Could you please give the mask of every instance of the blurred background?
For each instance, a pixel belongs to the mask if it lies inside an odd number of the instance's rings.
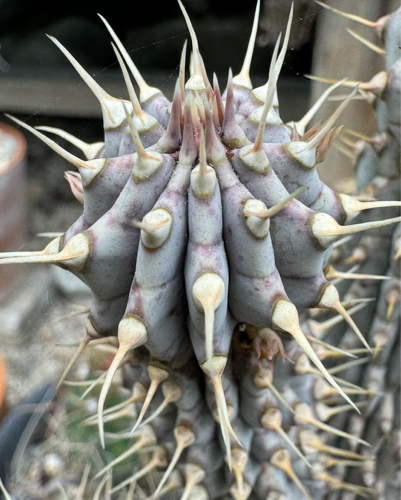
[[[73,0],[58,3],[50,9],[44,2],[28,2],[21,0],[0,0],[0,111],[14,115],[32,126],[47,125],[60,128],[89,143],[102,140],[101,112],[98,102],[57,47],[47,38],[46,33],[56,37],[86,69],[107,92],[116,97],[127,97],[124,82],[110,45],[110,38],[96,12],[100,12],[114,28],[149,84],[161,88],[169,98],[177,78],[180,54],[184,41],[190,37],[176,1],[117,2],[94,6],[92,2]],[[37,266],[0,269],[0,326],[1,354],[6,359],[6,369],[0,362],[0,404],[5,412],[4,397],[7,377],[6,403],[10,407],[61,370],[71,353],[70,349],[57,347],[57,343],[73,343],[83,337],[83,316],[78,315],[89,303],[90,297],[83,285],[61,274],[59,269]],[[9,124],[0,126],[0,251],[39,249],[46,245],[46,239],[37,237],[38,232],[64,232],[80,214],[82,207],[74,198],[63,174],[71,166],[32,135],[9,128],[10,120],[0,115],[0,121]],[[309,73],[337,79],[367,80],[382,68],[382,57],[356,40],[345,30],[349,27],[380,46],[380,41],[372,29],[353,23],[324,9],[311,0],[295,0],[290,46],[279,81],[280,112],[284,121],[299,120],[327,86],[312,82],[302,75]],[[255,2],[234,2],[226,0],[186,0],[185,4],[194,25],[209,75],[216,71],[221,87],[225,87],[228,67],[236,74],[240,69],[246,49],[254,15]],[[291,2],[287,0],[262,0],[259,32],[250,75],[255,87],[266,83],[272,50],[278,36],[285,29]],[[353,186],[352,162],[354,151],[339,145],[333,147],[321,171],[322,178],[332,186],[352,193]],[[394,0],[327,0],[331,6],[374,20],[396,9],[401,4]],[[352,102],[339,121],[346,126],[368,135],[375,131],[371,107],[362,101]],[[324,105],[316,119],[325,118],[338,106],[338,101]],[[82,154],[61,139],[56,141],[77,155]],[[70,314],[69,323],[60,323],[59,318]]]

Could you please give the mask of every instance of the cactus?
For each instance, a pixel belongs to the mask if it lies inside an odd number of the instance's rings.
[[[124,418],[125,429],[114,437],[134,441],[94,474],[98,498],[114,470],[112,493],[123,491],[127,499],[144,490],[152,498],[208,499],[320,499],[334,494],[388,498],[398,489],[393,471],[380,466],[385,434],[391,438],[391,452],[399,452],[399,401],[398,338],[399,314],[395,306],[399,300],[400,217],[395,214],[399,196],[399,94],[400,60],[397,51],[401,10],[371,25],[384,34],[386,70],[368,82],[335,81],[303,119],[285,125],[280,118],[276,87],[287,48],[292,18],[291,10],[281,49],[279,35],[272,58],[266,85],[253,89],[249,73],[259,14],[258,2],[248,49],[240,73],[233,77],[229,71],[227,87],[222,95],[216,78],[208,79],[194,29],[182,3],[178,0],[190,33],[192,48],[189,79],[185,81],[185,50],[181,55],[180,72],[171,104],[160,90],[146,83],[108,22],[100,16],[111,36],[131,100],[125,101],[107,95],[60,42],[52,38],[99,100],[104,118],[105,141],[88,145],[59,129],[39,128],[65,138],[82,150],[87,159],[77,158],[41,132],[10,116],[74,165],[80,171],[65,173],[75,197],[83,204],[83,214],[67,231],[40,251],[0,254],[0,263],[54,263],[78,275],[94,293],[84,339],[62,376],[61,384],[83,350],[90,344],[119,340],[112,363],[103,378],[96,413],[85,420],[84,427],[98,426],[101,447],[113,447],[103,425]],[[359,153],[357,169],[360,197],[336,193],[319,179],[316,168],[337,136],[346,134],[334,123],[356,94],[375,98],[379,123],[377,136],[355,147]],[[354,88],[329,119],[305,131],[314,113],[334,89],[342,85]],[[130,372],[132,396],[126,401],[109,404],[114,375],[123,366]],[[362,263],[357,273],[348,271],[350,262]],[[138,100],[128,70],[140,89]],[[328,319],[318,322],[324,310],[332,313]],[[150,458],[139,466],[141,452]],[[349,224],[362,211],[361,222]],[[347,288],[350,279],[362,280]],[[366,299],[378,296],[377,304]],[[124,463],[125,475],[117,471]]]

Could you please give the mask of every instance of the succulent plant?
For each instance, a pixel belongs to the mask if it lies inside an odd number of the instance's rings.
[[[130,422],[128,431],[114,434],[116,439],[135,439],[134,444],[96,473],[103,488],[109,471],[131,460],[131,473],[111,491],[129,490],[131,496],[148,475],[155,480],[151,498],[208,499],[320,499],[337,490],[363,496],[393,494],[394,475],[376,480],[375,457],[385,434],[400,435],[399,423],[392,417],[399,402],[399,369],[387,370],[391,358],[397,367],[399,312],[393,309],[399,298],[400,224],[392,240],[394,224],[401,221],[394,213],[399,197],[399,141],[400,59],[397,51],[401,10],[371,25],[385,34],[386,70],[367,83],[335,81],[303,119],[285,124],[280,118],[276,88],[287,47],[292,17],[291,10],[281,50],[279,37],[273,54],[267,84],[253,89],[249,73],[259,14],[258,1],[250,42],[240,74],[229,74],[226,91],[221,95],[217,78],[210,84],[193,27],[182,3],[178,0],[191,35],[192,51],[189,80],[185,81],[185,48],[181,57],[180,72],[171,104],[159,89],[148,86],[107,21],[100,16],[112,37],[131,100],[125,101],[109,96],[57,40],[53,40],[99,99],[103,112],[105,141],[89,145],[56,128],[40,127],[63,137],[82,149],[86,160],[74,156],[36,129],[15,119],[79,169],[65,174],[76,198],[83,203],[83,215],[62,235],[40,252],[1,254],[0,263],[55,263],[80,277],[92,289],[93,301],[86,323],[86,335],[62,377],[62,381],[84,348],[99,339],[118,338],[118,349],[104,379],[96,415],[87,422],[98,422],[101,446],[106,446],[104,423],[124,415]],[[364,191],[359,197],[337,193],[320,181],[316,168],[341,130],[335,120],[358,92],[366,98],[374,95],[379,119],[378,135],[360,148],[357,176]],[[342,84],[354,88],[330,118],[306,131],[308,123],[329,94]],[[104,410],[109,388],[121,364],[130,371],[132,397]],[[366,215],[364,222],[348,224],[367,208],[384,210],[384,220]],[[347,278],[363,279],[342,300],[333,280],[344,280],[338,285],[344,295]],[[363,267],[358,274],[339,269],[362,254]],[[332,345],[322,335],[345,319],[350,330],[334,332]],[[364,337],[351,315],[363,308]],[[151,459],[138,470],[138,452],[151,450]],[[384,278],[377,305],[366,301]],[[322,323],[316,320],[323,309],[337,313]],[[351,467],[359,471],[353,484],[344,476]],[[130,70],[141,92],[138,100],[126,67]],[[370,230],[357,241],[348,236]],[[343,361],[364,353],[369,357]],[[336,375],[347,369],[347,380]],[[399,445],[392,441],[393,452],[399,451]],[[328,262],[340,262],[338,271]],[[333,441],[342,437],[344,448]],[[307,321],[301,329],[299,314]],[[367,389],[358,386],[364,377]],[[338,404],[340,395],[347,404]]]

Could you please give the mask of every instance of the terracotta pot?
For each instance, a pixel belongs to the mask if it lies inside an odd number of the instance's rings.
[[[26,175],[25,171],[26,155],[26,142],[24,137],[19,131],[7,124],[0,123],[0,252],[17,250],[26,240]],[[0,298],[5,296],[21,272],[21,266],[0,266]]]
[[[0,421],[4,415],[5,411],[5,404],[6,382],[6,369],[4,360],[0,353]]]

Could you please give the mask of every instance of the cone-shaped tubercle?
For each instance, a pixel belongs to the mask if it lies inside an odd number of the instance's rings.
[[[168,464],[168,452],[164,446],[158,446],[154,449],[151,460],[144,466],[128,478],[120,483],[112,489],[110,493],[112,494],[117,492],[124,488],[128,485],[135,483],[141,478],[148,474],[154,469],[158,467],[166,467]],[[127,500],[127,497],[124,499]]]
[[[129,350],[142,345],[146,343],[148,338],[147,327],[139,317],[131,315],[124,317],[120,322],[118,329],[119,348],[108,370],[107,375],[100,394],[98,402],[98,422],[100,439],[102,447],[105,447],[103,423],[103,409],[107,394],[115,374],[124,356]]]
[[[248,498],[249,495],[246,495],[246,486],[244,482],[243,474],[248,460],[248,454],[243,448],[233,447],[232,452],[233,465],[232,467],[235,477],[236,485],[230,489],[230,493],[234,496],[235,499],[241,499]]]
[[[232,467],[232,460],[230,439],[228,434],[231,434],[236,441],[241,445],[241,444],[232,427],[225,397],[222,381],[222,376],[228,359],[224,356],[213,356],[210,361],[205,362],[200,366],[204,372],[210,379],[213,385],[216,400],[218,416],[221,430],[226,449],[226,458],[230,471]]]
[[[298,357],[294,365],[294,369],[295,373],[300,374],[304,374],[309,373],[321,377],[325,376],[317,369],[312,367],[308,358],[306,354],[301,353]],[[356,390],[359,392],[350,392],[347,390],[343,390],[347,394],[362,394],[363,389],[356,385],[343,379],[339,378],[335,376],[332,376],[334,380],[341,384]],[[334,390],[338,391],[333,387]]]
[[[50,263],[57,264],[61,263],[67,268],[79,272],[83,270],[87,261],[87,260],[91,253],[91,243],[86,233],[79,233],[71,239],[63,249],[57,252],[52,253],[32,252],[23,252],[15,253],[15,256],[0,259],[0,265],[24,263]],[[55,244],[62,242],[60,237],[53,240]],[[48,245],[45,250],[50,246]]]
[[[330,215],[318,212],[315,212],[310,221],[310,228],[312,234],[323,248],[327,248],[339,238],[341,235],[352,234],[362,231],[382,227],[386,225],[397,223],[401,221],[401,217],[392,218],[381,221],[374,221],[346,226],[342,226],[335,221]]]
[[[217,180],[215,170],[206,163],[206,153],[205,134],[202,126],[201,128],[201,132],[199,148],[199,164],[191,171],[191,188],[198,198],[208,198],[214,194]]]
[[[275,304],[272,315],[272,320],[273,326],[276,326],[291,334],[306,354],[311,360],[330,384],[335,387],[339,394],[359,412],[359,411],[355,405],[328,372],[309,343],[301,329],[299,323],[299,319],[297,311],[294,305],[286,299],[278,299]]]
[[[342,304],[341,304],[339,295],[337,289],[331,284],[327,284],[323,290],[319,301],[316,307],[325,307],[336,310],[345,320],[349,324],[366,348],[373,352],[371,348],[353,320]]]
[[[180,150],[179,161],[182,164],[192,167],[197,155],[197,151],[194,134],[193,125],[193,120],[191,110],[191,97],[189,92],[186,97],[184,109],[184,117],[183,138],[182,145]]]
[[[158,494],[154,493],[153,494],[151,498],[151,500],[156,499],[154,500],[161,498],[166,494],[173,491],[177,490],[183,486],[183,482],[182,477],[179,471],[177,470],[173,470],[168,479],[164,487],[160,490]]]
[[[315,411],[319,419],[323,422],[327,421],[333,416],[353,409],[350,405],[342,405],[334,407],[330,407],[325,404],[321,402],[317,402],[315,405]],[[368,401],[362,401],[357,403],[359,408],[366,406],[368,403]]]
[[[302,448],[305,453],[308,454],[318,451],[324,452],[343,457],[347,458],[363,460],[366,458],[365,456],[360,454],[343,449],[330,446],[325,444],[318,436],[315,432],[309,429],[301,429],[298,436]]]
[[[192,291],[194,301],[197,308],[205,313],[205,345],[206,355],[208,362],[212,362],[213,352],[213,340],[214,318],[214,314],[223,302],[225,297],[226,291],[224,281],[217,273],[205,273],[198,277],[193,286]]]
[[[66,179],[70,186],[72,192],[75,198],[83,205],[84,203],[82,179],[79,173],[72,171],[66,171],[64,174],[64,178]]]
[[[162,165],[164,160],[162,155],[155,151],[146,151],[142,143],[134,123],[124,102],[122,101],[123,108],[127,119],[133,141],[135,145],[137,154],[137,158],[134,164],[132,173],[133,177],[139,180],[146,179],[155,173]]]
[[[273,453],[270,460],[272,464],[279,469],[285,472],[289,477],[296,485],[300,490],[305,497],[309,500],[313,500],[312,498],[298,477],[293,470],[288,450],[281,448]]]
[[[172,153],[178,150],[181,142],[181,118],[182,100],[183,102],[182,93],[180,87],[180,82],[177,80],[171,108],[170,117],[166,131],[157,143],[157,150],[162,153]]]
[[[286,408],[292,413],[295,412],[290,405],[281,393],[277,389],[272,383],[273,375],[271,368],[260,368],[256,373],[254,379],[255,386],[268,388],[282,405]]]
[[[206,473],[198,464],[192,463],[188,463],[185,467],[185,487],[180,500],[188,500],[195,486],[204,480]]]
[[[318,481],[322,481],[327,482],[331,490],[337,490],[344,489],[349,491],[356,495],[361,496],[365,498],[371,498],[374,491],[372,488],[365,487],[341,481],[339,478],[332,476],[324,470],[324,466],[320,463],[314,464],[313,473],[313,478]]]
[[[181,455],[184,450],[195,442],[196,436],[192,429],[191,429],[185,425],[180,425],[174,428],[174,434],[176,441],[176,448],[168,466],[153,496],[155,497],[159,494],[173,470],[177,463]]]
[[[332,266],[328,264],[324,271],[326,279],[330,280],[339,278],[344,279],[367,280],[371,279],[372,280],[388,280],[392,278],[390,276],[365,274],[355,273],[349,271],[345,272],[341,272],[337,270]]]
[[[141,423],[140,428],[152,422],[157,416],[161,414],[164,410],[171,402],[175,402],[179,400],[182,395],[182,391],[180,387],[175,383],[168,380],[163,383],[162,387],[162,391],[164,396],[164,398],[162,402],[156,410],[144,421]]]
[[[289,204],[289,203],[306,189],[304,186],[301,186],[292,193],[286,197],[280,202],[268,209],[264,203],[259,200],[249,200],[245,203],[243,211],[245,217],[249,218],[254,217],[264,220],[268,220],[275,215]],[[250,230],[253,232],[252,230],[247,221],[247,224]]]
[[[146,397],[137,420],[133,427],[131,431],[131,435],[133,435],[140,425],[147,410],[160,384],[169,376],[170,372],[166,368],[161,365],[155,364],[150,364],[148,368],[148,372],[151,382],[150,386],[147,393]]]
[[[334,356],[332,357],[345,356],[355,358],[357,357],[348,351],[340,349],[332,345],[314,337],[310,335],[306,335],[307,339],[312,343],[317,345],[322,346],[323,349],[318,351],[320,352],[318,354],[320,359],[323,359],[327,357]]]
[[[147,213],[141,222],[135,221],[134,220],[133,225],[141,229],[141,241],[144,246],[150,249],[155,249],[161,247],[168,238],[172,228],[173,222],[173,218],[170,212],[164,208],[157,208]]]
[[[365,441],[357,437],[342,431],[336,428],[323,423],[314,417],[313,413],[310,407],[305,403],[298,403],[295,407],[295,422],[300,425],[309,424],[314,426],[322,430],[359,443],[370,447],[371,445]]]
[[[369,209],[381,208],[394,207],[401,207],[401,201],[360,201],[350,196],[343,194],[338,194],[342,209],[346,216],[345,222],[348,223],[358,215],[361,211]]]
[[[103,411],[103,417],[107,416],[111,414],[114,414],[125,408],[133,403],[142,402],[146,399],[147,389],[142,382],[138,381],[134,383],[134,384],[131,396],[120,403],[112,406]],[[96,414],[89,417],[84,421],[88,422],[97,422],[97,414]],[[145,424],[143,422],[143,427]]]
[[[222,128],[222,137],[223,143],[231,149],[237,149],[249,144],[249,141],[244,132],[236,121],[235,112],[232,72],[230,68],[228,79],[226,97],[226,103],[224,113],[224,118]]]
[[[243,206],[243,214],[245,222],[249,230],[256,238],[261,239],[265,238],[269,234],[270,226],[270,222],[268,214],[268,210],[266,206],[262,201],[258,200],[252,198],[247,200]]]
[[[317,379],[314,385],[313,395],[316,400],[320,400],[334,395],[336,394],[336,390],[329,385],[326,381],[322,379]],[[353,389],[349,388],[343,390],[348,394],[365,395],[369,396],[375,395],[373,391],[366,389]]]
[[[310,469],[311,465],[307,459],[285,432],[282,427],[282,414],[278,408],[271,407],[266,409],[263,413],[261,420],[262,424],[264,428],[273,430],[279,434],[285,441],[289,446],[301,459]]]
[[[25,252],[27,251],[7,252],[0,252],[0,259],[21,257],[34,256],[39,256],[54,255],[58,253],[62,244],[62,235],[60,236],[56,236],[43,250],[37,251]]]

